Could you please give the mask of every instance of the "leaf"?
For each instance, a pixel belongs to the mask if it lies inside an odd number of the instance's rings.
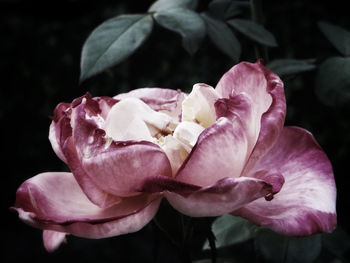
[[[216,238],[216,247],[218,248],[236,244],[246,241],[252,238],[257,227],[252,223],[247,220],[240,217],[237,217],[227,214],[217,218],[213,223],[212,230]],[[207,242],[203,245],[203,249],[209,249],[209,243]]]
[[[164,11],[168,10],[172,8],[182,8],[195,9],[197,5],[198,0],[158,0],[151,5],[148,11],[151,12],[157,12]]]
[[[338,227],[333,231],[334,232],[329,234],[325,232],[322,236],[322,240],[325,248],[326,248],[333,254],[338,258],[345,262],[350,262],[346,260],[346,258],[350,258],[350,237],[342,228]]]
[[[239,42],[234,34],[226,24],[222,21],[214,17],[207,13],[202,13],[201,15],[204,20],[206,24],[207,30],[208,35],[212,42],[223,52],[236,62],[238,62],[241,52],[241,46]]]
[[[318,256],[321,251],[322,246],[321,241],[321,235],[314,235],[306,237],[289,237],[280,235],[270,230],[266,229],[262,229],[257,232],[257,235],[255,241],[255,246],[256,248],[264,258],[268,262],[274,263],[274,262],[278,263],[282,262],[287,263],[309,263],[313,262]]]
[[[227,21],[228,24],[232,26],[232,27],[246,36],[251,39],[263,45],[272,47],[276,47],[277,43],[275,38],[272,33],[271,33],[262,26],[253,22],[249,20],[243,19],[232,19]]]
[[[201,42],[205,36],[206,32],[205,24],[202,19],[197,13],[192,11],[188,9],[180,8],[173,8],[171,9],[157,12],[154,16],[155,20],[162,26],[165,28],[178,33],[182,36],[182,44],[188,53],[192,55],[197,51]]]
[[[320,101],[326,105],[331,106],[342,106],[350,102],[350,58],[336,57],[331,57],[322,63],[320,66],[316,76],[315,89],[316,94]]]
[[[210,13],[219,18],[225,19],[234,17],[242,12],[241,7],[244,3],[236,1],[228,0],[212,0],[209,5],[209,9]]]
[[[151,32],[153,24],[153,18],[149,15],[143,15],[123,15],[107,20],[99,26],[92,32],[83,45],[81,61],[81,69],[80,82],[106,69],[119,63],[133,53],[147,38]]]
[[[318,22],[319,27],[322,32],[331,43],[342,55],[346,56],[350,56],[350,32],[338,26],[333,25],[329,23],[320,21],[322,22]]]
[[[316,68],[317,67],[313,64],[315,60],[313,59],[306,59],[302,60],[292,59],[277,59],[272,61],[266,65],[269,69],[278,75],[282,76],[285,75],[290,75],[299,73],[312,70]]]

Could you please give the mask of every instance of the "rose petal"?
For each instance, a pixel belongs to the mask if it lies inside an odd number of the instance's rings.
[[[165,153],[168,158],[170,162],[172,171],[172,175],[175,176],[175,175],[187,157],[189,152],[190,152],[190,148],[184,144],[176,138],[170,135],[164,137],[159,143],[160,146]]]
[[[260,179],[243,177],[237,178],[226,178],[222,179],[210,186],[201,188],[201,187],[177,181],[171,178],[156,176],[157,177],[148,178],[140,185],[139,190],[143,192],[154,193],[165,191],[165,196],[173,207],[180,212],[189,216],[197,217],[210,216],[218,216],[239,208],[244,205],[260,197],[272,194],[274,189],[272,185]]]
[[[45,229],[74,234],[78,236],[94,238],[106,237],[136,231],[148,223],[154,215],[159,205],[160,200],[159,195],[152,195],[146,194],[124,199],[119,203],[108,208],[101,208],[91,203],[84,194],[71,173],[43,173],[32,178],[23,183],[17,191],[15,209],[23,221],[33,226]]]
[[[190,154],[176,176],[177,180],[191,184],[202,186],[208,186],[225,177],[237,177],[240,175],[246,160],[249,154],[248,149],[248,140],[245,131],[239,118],[230,119],[226,118],[220,118],[215,124],[201,133],[196,144],[193,148]]]
[[[331,165],[327,157],[310,133],[300,128],[294,127],[285,127],[280,135],[278,140],[271,149],[257,164],[253,170],[258,170],[262,169],[267,170],[271,173],[281,173],[286,181],[281,190],[274,198],[271,202],[267,202],[263,199],[259,199],[232,213],[246,218],[258,224],[285,235],[308,235],[319,232],[330,232],[335,228],[336,222],[336,188]]]
[[[101,207],[108,207],[120,201],[120,197],[110,194],[98,187],[98,185],[92,180],[83,167],[72,137],[70,137],[67,141],[63,148],[65,156],[67,157],[67,162],[70,169],[73,173],[76,180],[85,194],[89,199],[93,203]]]
[[[76,99],[71,103],[62,103],[58,104],[54,111],[54,115],[52,118],[53,120],[50,126],[49,133],[49,139],[53,148],[53,149],[59,158],[66,163],[68,163],[62,151],[62,148],[66,141],[72,134],[71,121],[72,107],[80,104],[83,99],[88,100],[87,104],[89,104],[90,108],[100,114],[100,118],[105,118],[106,114],[110,109],[117,101],[115,99],[107,97],[99,97],[91,98],[91,95],[88,93]]]
[[[168,125],[172,122],[171,117],[163,113],[154,111],[146,104],[140,100],[135,98],[125,98],[111,108],[104,123],[103,128],[106,132],[107,136],[111,137],[115,140],[119,141],[132,140],[143,140],[152,141],[152,137],[159,133],[165,132]]]
[[[71,136],[72,132],[70,124],[70,104],[66,103],[61,103],[57,105],[57,106],[54,112],[53,120],[50,126],[49,131],[49,139],[51,143],[53,149],[56,154],[63,162],[68,163],[62,151],[62,148],[67,138]]]
[[[143,88],[137,89],[131,91],[127,93],[118,94],[114,99],[121,100],[132,97],[137,98],[141,100],[151,107],[152,109],[157,111],[164,110],[171,112],[175,110],[179,105],[181,108],[181,103],[183,99],[183,93],[179,90],[175,90],[159,88]]]
[[[177,139],[187,146],[189,150],[190,151],[194,145],[195,145],[200,134],[204,129],[202,126],[194,122],[184,121],[182,121],[176,128],[173,134],[173,137]]]
[[[73,124],[73,140],[72,144],[76,147],[79,160],[74,160],[73,166],[77,161],[85,174],[79,170],[77,171],[72,170],[78,181],[87,180],[85,177],[87,174],[91,181],[104,191],[112,195],[123,196],[128,196],[135,195],[134,185],[146,177],[156,175],[162,175],[171,176],[171,167],[168,158],[162,149],[158,146],[152,143],[144,141],[137,142],[133,141],[116,142],[105,136],[105,132],[97,127],[95,121],[86,119],[85,105],[81,104],[75,108],[74,114],[72,114]]]
[[[182,121],[198,122],[202,127],[206,128],[210,127],[216,120],[216,114],[214,105],[216,101],[219,97],[217,93],[211,86],[204,84],[195,84],[193,87],[192,92],[186,97],[182,103]]]
[[[279,77],[266,68],[259,61],[255,64],[244,62],[240,63],[229,70],[221,79],[216,87],[216,91],[224,98],[231,98],[243,93],[248,97],[251,102],[252,108],[252,113],[250,123],[251,127],[247,130],[255,130],[255,145],[254,149],[244,170],[248,171],[263,154],[265,154],[277,139],[280,133],[283,128],[286,110],[285,96],[284,95],[283,84]]]
[[[43,233],[43,240],[45,249],[49,252],[52,252],[56,250],[61,244],[66,242],[66,238],[65,238],[67,234],[66,233],[48,230],[44,230]]]

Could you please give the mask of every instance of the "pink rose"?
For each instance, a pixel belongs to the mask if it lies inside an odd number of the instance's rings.
[[[47,250],[54,250],[64,239],[65,233],[88,238],[103,238],[137,231],[148,223],[156,213],[162,198],[167,198],[171,205],[182,213],[194,217],[217,216],[229,213],[240,216],[285,235],[308,235],[318,232],[331,232],[336,224],[336,189],[331,165],[326,155],[309,132],[298,127],[284,127],[286,107],[283,85],[279,77],[267,69],[260,62],[253,64],[244,62],[235,66],[222,77],[215,89],[205,84],[195,84],[190,95],[179,91],[155,88],[138,89],[115,97],[92,97],[88,94],[76,99],[71,103],[62,103],[57,106],[50,129],[49,138],[56,153],[71,169],[71,173],[53,172],[40,174],[24,182],[17,191],[15,208],[24,222],[44,230],[44,240]]]

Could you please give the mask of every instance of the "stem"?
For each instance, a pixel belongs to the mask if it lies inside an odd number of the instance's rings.
[[[182,225],[183,238],[181,250],[181,256],[184,263],[190,263],[192,262],[191,257],[188,251],[187,244],[188,246],[188,240],[190,236],[190,232],[192,227],[192,218],[189,218],[188,222],[185,223],[184,217],[181,213],[181,227]]]
[[[152,227],[154,239],[154,243],[153,254],[154,262],[157,262],[158,256],[158,250],[159,240],[157,230],[158,227],[156,222],[154,220],[152,226]]]
[[[211,259],[212,263],[216,263],[216,260],[217,254],[215,240],[215,236],[211,229],[210,230],[208,236],[209,245],[211,250]]]
[[[256,23],[257,24],[263,25],[263,20],[262,5],[261,0],[250,0],[250,4],[251,10],[252,21]],[[267,48],[264,46],[255,43],[254,46],[256,58],[257,60],[259,59],[263,59],[265,63],[268,63],[269,58],[268,55]]]

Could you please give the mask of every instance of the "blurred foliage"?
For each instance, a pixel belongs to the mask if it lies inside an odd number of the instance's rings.
[[[198,5],[187,5],[192,1],[182,0],[189,16],[198,13],[206,25],[206,36],[188,40],[193,29],[185,27],[180,30],[174,26],[174,21],[181,20],[178,13],[167,14],[165,18],[158,14],[158,22],[153,24],[152,31],[129,57],[118,64],[79,84],[81,54],[83,45],[92,31],[108,19],[124,14],[141,14],[159,11],[166,0],[158,1],[150,10],[151,0],[90,1],[74,0],[48,1],[0,0],[0,28],[3,38],[0,43],[1,73],[0,119],[2,124],[1,130],[5,143],[2,148],[4,189],[1,195],[2,208],[4,212],[13,204],[17,187],[26,179],[40,172],[67,170],[65,166],[54,154],[47,138],[51,115],[58,102],[72,100],[88,91],[95,96],[105,95],[110,96],[136,88],[155,86],[189,91],[194,83],[203,82],[215,86],[221,76],[238,60],[256,61],[256,54],[263,56],[267,65],[280,73],[285,85],[288,106],[286,124],[300,126],[310,130],[327,153],[333,165],[338,191],[338,220],[340,227],[332,234],[322,234],[322,248],[315,262],[349,262],[349,249],[350,217],[347,210],[350,205],[348,171],[348,159],[350,155],[349,56],[349,38],[350,22],[347,9],[342,1],[323,2],[319,1],[262,1],[262,11],[254,22],[261,25],[249,30],[250,25],[242,23],[241,19],[251,20],[249,1],[213,0],[196,1]],[[5,262],[30,261],[60,262],[64,260],[80,260],[84,262],[143,262],[180,262],[178,247],[153,223],[137,233],[104,240],[86,240],[68,236],[68,244],[53,254],[47,254],[42,247],[41,231],[28,227],[17,220],[17,215],[7,212],[5,218]],[[256,244],[251,238],[231,246],[223,247],[218,251],[219,262],[264,262],[265,249],[260,246],[260,253],[255,254]],[[194,259],[210,258],[210,251],[202,251],[202,246],[206,237],[208,224],[199,224],[192,230],[197,239],[189,239],[188,246]],[[250,32],[261,31],[261,26],[273,35],[278,47],[256,46],[263,40],[252,37]],[[237,21],[231,25],[226,22],[233,19]]]

